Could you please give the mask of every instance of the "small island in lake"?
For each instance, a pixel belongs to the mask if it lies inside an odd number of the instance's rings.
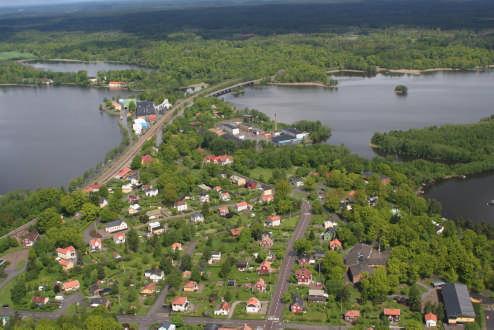
[[[402,96],[407,95],[408,91],[408,90],[407,86],[403,85],[397,85],[394,90],[394,92],[398,95]]]

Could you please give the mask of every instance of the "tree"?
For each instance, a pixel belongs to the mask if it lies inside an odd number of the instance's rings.
[[[132,170],[137,170],[141,168],[141,157],[138,155],[133,158],[133,159],[130,166]]]
[[[373,273],[369,275],[361,281],[362,291],[362,297],[365,299],[369,299],[375,302],[383,302],[390,289],[387,277],[386,270],[383,268],[377,268]]]
[[[81,219],[86,222],[92,222],[96,220],[99,214],[99,208],[93,204],[91,203],[84,203],[81,210]]]
[[[283,179],[278,181],[277,181],[275,186],[276,196],[278,199],[283,200],[287,199],[289,196],[291,192],[291,187],[288,181],[289,180]]]
[[[103,315],[99,315],[95,314],[97,315],[91,315],[86,319],[84,323],[87,330],[118,330],[122,328],[121,324],[112,317]]]
[[[300,239],[294,242],[294,249],[298,256],[299,255],[308,254],[312,249],[312,242],[306,239]]]
[[[15,304],[21,304],[24,300],[26,298],[27,290],[24,279],[17,279],[15,283],[10,292],[12,302]]]
[[[37,224],[37,227],[40,232],[40,233],[44,233],[48,231],[50,228],[59,226],[62,224],[62,220],[55,208],[49,208],[45,210],[44,210],[39,216]]]
[[[131,229],[130,229],[127,235],[126,244],[129,250],[136,252],[139,250],[139,238],[137,233],[133,228]]]
[[[414,284],[410,287],[409,292],[409,305],[412,311],[419,312],[420,312],[421,308],[421,298],[420,291],[417,285],[418,284]]]

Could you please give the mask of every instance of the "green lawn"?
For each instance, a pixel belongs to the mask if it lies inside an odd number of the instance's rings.
[[[6,52],[0,52],[0,61],[15,60],[31,59],[35,59],[37,57],[34,55],[29,53],[25,53],[14,51],[8,51]]]
[[[10,292],[12,287],[14,286],[15,280],[13,279],[5,286],[0,290],[0,305],[4,305],[8,304],[8,305],[12,306],[13,304],[10,298]]]

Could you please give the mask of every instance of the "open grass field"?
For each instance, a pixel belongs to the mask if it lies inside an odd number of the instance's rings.
[[[37,57],[36,56],[30,53],[25,53],[14,51],[7,51],[5,52],[0,52],[0,61],[17,60],[21,60],[34,59]]]

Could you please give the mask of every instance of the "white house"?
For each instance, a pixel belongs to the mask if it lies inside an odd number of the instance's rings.
[[[208,260],[208,264],[213,264],[221,262],[221,252],[213,252],[211,255],[210,259]]]
[[[161,104],[153,106],[157,112],[163,112],[169,110],[172,106],[172,105],[166,97],[163,102]]]
[[[187,298],[188,297],[180,296],[179,297],[175,297],[172,301],[171,305],[172,309],[172,311],[177,312],[184,312],[188,310],[190,306],[189,302]]]
[[[159,191],[157,188],[154,188],[150,187],[150,188],[145,190],[144,192],[146,197],[156,197],[158,195]]]
[[[168,321],[164,321],[160,326],[158,329],[159,330],[176,330],[176,325]]]
[[[131,183],[127,183],[127,184],[122,185],[122,193],[127,194],[131,192],[132,192],[133,188],[133,185]]]
[[[225,123],[221,125],[221,128],[226,132],[232,135],[236,136],[240,134],[240,130],[239,129],[235,124],[229,123]]]
[[[426,323],[426,327],[429,328],[436,327],[437,325],[437,317],[435,314],[431,313],[428,313],[424,315],[425,323]]]
[[[158,269],[151,269],[146,271],[145,270],[144,277],[156,283],[164,279],[164,272]]]
[[[220,192],[219,196],[221,201],[226,202],[231,200],[231,197],[229,193],[227,192]]]
[[[130,205],[128,209],[128,213],[129,215],[133,215],[139,213],[139,212],[141,209],[140,205],[136,203],[137,204],[134,204]]]
[[[231,306],[230,305],[228,302],[223,301],[219,307],[219,308],[214,311],[214,315],[217,316],[227,316],[229,315]]]
[[[116,233],[113,237],[114,243],[117,244],[124,244],[126,240],[126,236],[125,233],[121,232],[120,233]]]
[[[190,218],[192,223],[196,223],[195,224],[204,222],[204,217],[202,213],[198,212],[192,214]]]
[[[246,307],[246,312],[249,313],[259,313],[261,309],[261,305],[260,301],[256,298],[255,297],[251,297],[247,302]]]
[[[160,222],[152,222],[148,223],[148,231],[150,235],[159,235],[163,233],[164,233],[165,229],[161,226]]]
[[[175,202],[175,206],[174,204],[175,209],[179,212],[184,212],[188,210],[188,207],[186,202],[184,201],[186,200],[182,200]]]
[[[121,220],[117,220],[107,224],[105,230],[108,233],[112,233],[120,231],[127,230],[128,228],[128,226],[126,222]]]

